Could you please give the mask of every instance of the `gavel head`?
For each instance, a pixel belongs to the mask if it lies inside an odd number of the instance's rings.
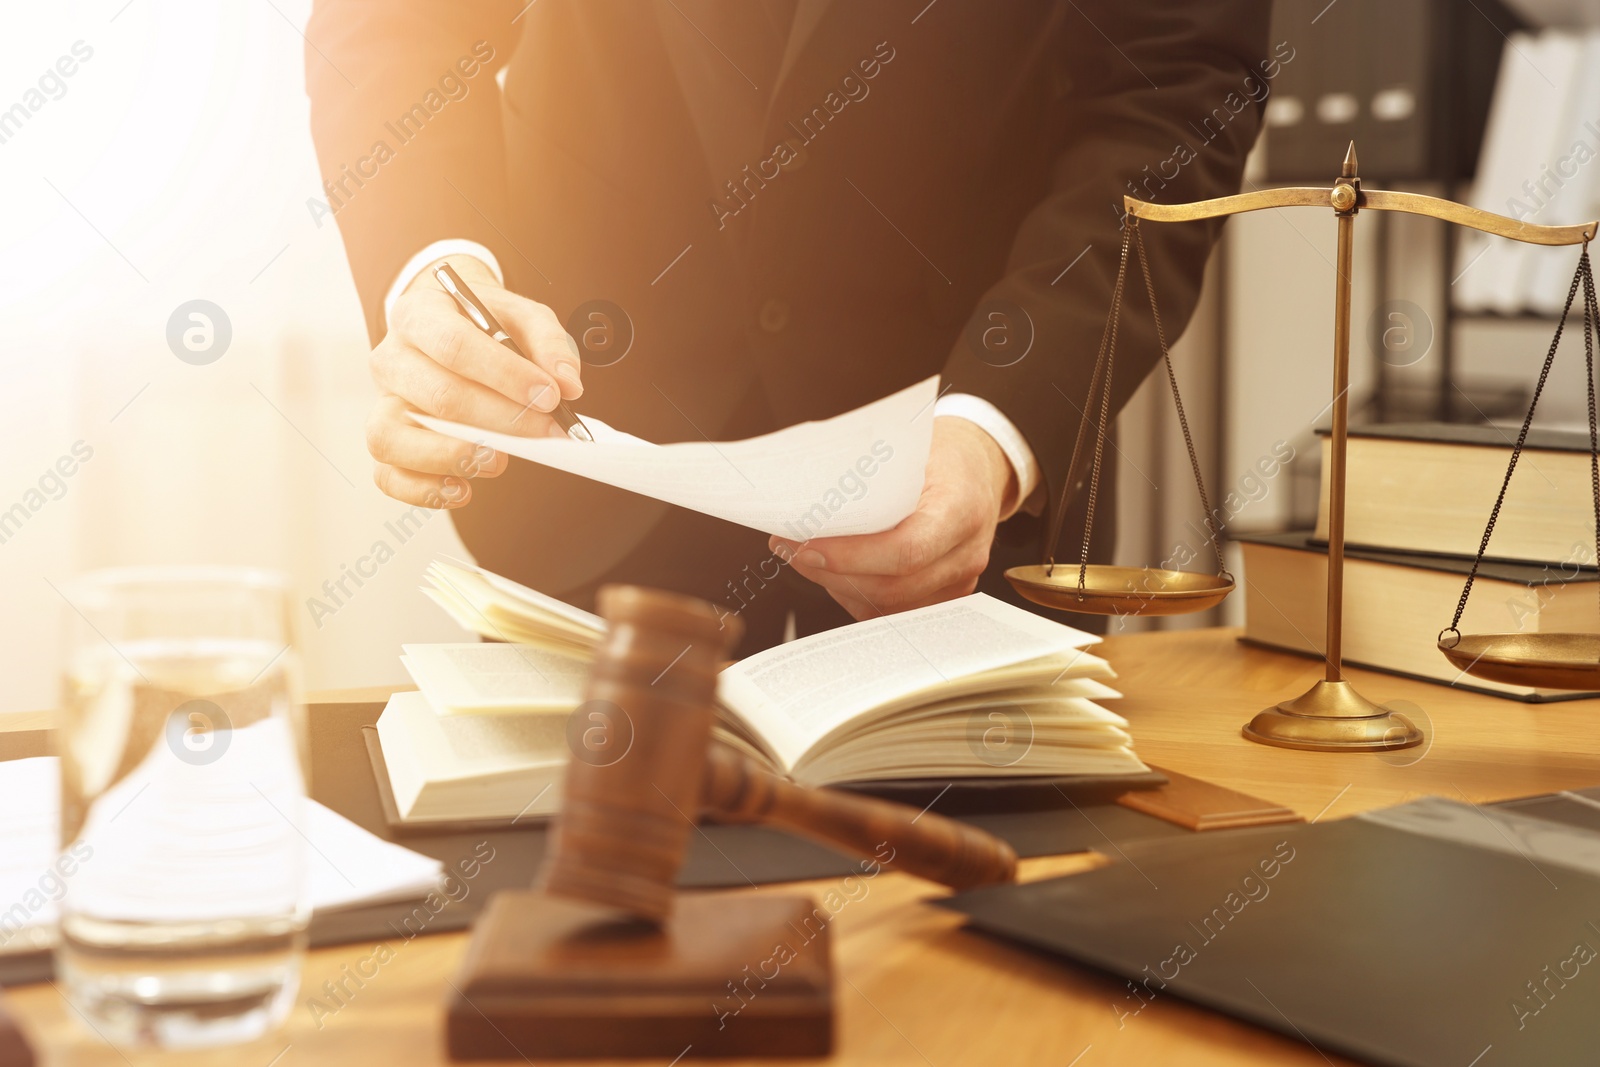
[[[572,753],[564,782],[564,796],[539,884],[547,893],[611,906],[656,923],[670,915],[676,877],[699,811],[702,780],[711,740],[717,672],[743,630],[739,620],[695,598],[637,587],[612,585],[598,591],[598,608],[610,627],[593,663],[584,697],[568,732]]]

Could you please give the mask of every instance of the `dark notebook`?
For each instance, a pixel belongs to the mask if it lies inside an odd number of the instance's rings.
[[[1135,1025],[1144,1005],[1177,996],[1238,1016],[1329,1052],[1396,1067],[1593,1064],[1600,1060],[1600,832],[1600,805],[1581,795],[1557,794],[1483,809],[1436,800],[1327,824],[1232,831],[1131,845],[1120,862],[1092,872],[1029,884],[972,891],[940,903],[969,915],[976,927],[1104,969],[1121,979],[1105,991],[1122,1024]],[[1409,818],[1411,827],[1378,820]],[[1443,836],[1416,827],[1441,826]]]
[[[383,703],[316,704],[308,715],[311,758],[310,792],[314,798],[374,834],[442,861],[448,874],[444,892],[422,900],[372,905],[313,915],[309,937],[313,946],[372,940],[407,940],[419,934],[463,929],[471,923],[495,890],[529,887],[543,858],[547,832],[545,824],[394,835],[385,817],[381,793],[364,737],[382,710]],[[1025,791],[1011,797],[1012,810],[995,810],[996,796],[989,796],[987,810],[973,811],[974,797],[957,790],[935,800],[929,810],[954,815],[1003,837],[1024,857],[1095,850],[1113,851],[1136,838],[1180,835],[1188,832],[1166,821],[1121,806],[1101,783],[1081,793]],[[759,826],[703,826],[692,838],[678,882],[683,888],[713,888],[860,875],[861,861],[809,841]],[[39,953],[0,955],[0,986],[43,980],[51,975],[51,955]],[[0,759],[44,753],[47,737],[40,731],[38,744],[0,746]],[[1165,780],[1153,773],[1148,785]]]
[[[1416,442],[1441,443],[1490,448],[1509,454],[1514,443],[1515,434],[1501,427],[1467,423],[1418,422],[1414,423],[1389,423],[1349,427],[1350,437],[1385,439]],[[1524,448],[1531,450],[1578,452],[1590,451],[1587,430],[1579,430],[1531,427]],[[1329,428],[1317,428],[1318,438],[1331,436]]]
[[[1345,558],[1431,571],[1438,571],[1465,576],[1473,570],[1473,559],[1454,556],[1383,550],[1360,546],[1345,545]],[[1478,578],[1492,579],[1525,586],[1558,585],[1568,580],[1589,583],[1598,580],[1586,571],[1582,578],[1566,579],[1549,565],[1486,558],[1477,569]],[[1304,530],[1278,533],[1235,535],[1232,540],[1248,544],[1257,544],[1323,554],[1327,552],[1327,544]]]
[[[920,808],[934,808],[946,815],[1013,813],[1062,808],[1071,804],[1109,801],[1140,791],[1156,791],[1169,784],[1168,772],[1153,770],[1135,774],[885,781],[847,784],[832,788],[863,793]],[[455,832],[477,833],[501,830],[537,831],[549,823],[550,815],[504,816],[452,820],[410,821],[403,818],[396,803],[377,727],[365,724],[361,729],[386,827],[397,840]]]
[[[381,755],[373,726],[382,704],[320,705],[312,717],[313,795],[371,832],[451,864],[483,841],[512,860],[494,872],[495,888],[530,885],[545,850],[546,820],[523,820],[515,826],[492,824],[439,831],[409,826],[398,835],[385,811],[387,779],[381,773]],[[1082,791],[1032,788],[1013,791],[952,789],[940,797],[936,789],[919,798],[931,811],[956,817],[1002,836],[1024,857],[1076,852],[1112,846],[1139,837],[1180,835],[1186,831],[1167,821],[1117,805],[1114,798],[1129,787],[1089,780]],[[693,837],[678,882],[685,888],[716,888],[859,874],[861,861],[784,832],[759,827],[703,825]],[[1160,784],[1165,776],[1153,774],[1139,778],[1142,785]]]

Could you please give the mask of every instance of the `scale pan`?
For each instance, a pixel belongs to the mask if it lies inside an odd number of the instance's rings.
[[[1044,564],[1009,568],[1004,576],[1023,597],[1042,606],[1087,614],[1161,616],[1203,611],[1221,602],[1235,586],[1230,577],[1145,567],[1090,565],[1086,569],[1081,600],[1078,586],[1079,566],[1057,564],[1052,575]]]
[[[1549,689],[1600,690],[1600,633],[1511,633],[1464,634],[1450,647],[1442,638],[1437,645],[1447,659],[1466,674],[1492,681]]]

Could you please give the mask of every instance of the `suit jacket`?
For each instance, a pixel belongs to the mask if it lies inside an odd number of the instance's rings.
[[[617,363],[586,366],[581,410],[653,440],[729,439],[842,412],[938,372],[948,387],[989,399],[1022,431],[1041,467],[1047,496],[1060,494],[1116,272],[1124,193],[1176,203],[1235,193],[1260,124],[1259,87],[1276,69],[1268,50],[1269,0],[937,0],[803,0],[789,40],[766,93],[762,132],[737,171],[704,136],[708,116],[691,111],[662,26],[696,8],[650,0],[344,0],[318,0],[305,35],[313,127],[330,206],[343,235],[374,343],[383,335],[382,298],[404,262],[435,239],[469,238],[496,252],[511,287],[552,307],[563,320],[592,299],[610,300],[631,322],[632,346]],[[714,596],[745,560],[766,558],[765,536],[700,517],[667,519],[666,506],[526,463],[474,486],[474,502],[454,515],[465,541],[484,564],[556,594],[590,587],[629,558],[649,557],[677,588]],[[1148,227],[1146,241],[1169,338],[1189,320],[1219,222]],[[1112,404],[1120,408],[1159,356],[1142,297],[1125,313]],[[1042,558],[1044,521],[1022,514],[1002,525],[990,570]],[[1017,362],[984,351],[980,336],[998,308],[1033,340]],[[722,43],[708,40],[703,62],[738,64]]]

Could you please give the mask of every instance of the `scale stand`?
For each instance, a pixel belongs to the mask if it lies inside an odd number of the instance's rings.
[[[1303,694],[1260,712],[1241,730],[1246,739],[1278,747],[1322,751],[1371,751],[1411,747],[1423,741],[1423,733],[1403,716],[1362,697],[1342,675],[1342,626],[1350,328],[1355,215],[1363,208],[1423,215],[1523,242],[1552,246],[1584,244],[1595,235],[1597,223],[1553,227],[1526,223],[1450,201],[1418,194],[1363,189],[1358,175],[1355,147],[1352,141],[1337,180],[1330,189],[1303,187],[1263,190],[1188,204],[1162,205],[1124,197],[1125,210],[1132,216],[1154,222],[1190,221],[1279,207],[1331,207],[1339,227],[1335,296],[1333,408],[1329,480],[1328,581],[1325,678]]]

